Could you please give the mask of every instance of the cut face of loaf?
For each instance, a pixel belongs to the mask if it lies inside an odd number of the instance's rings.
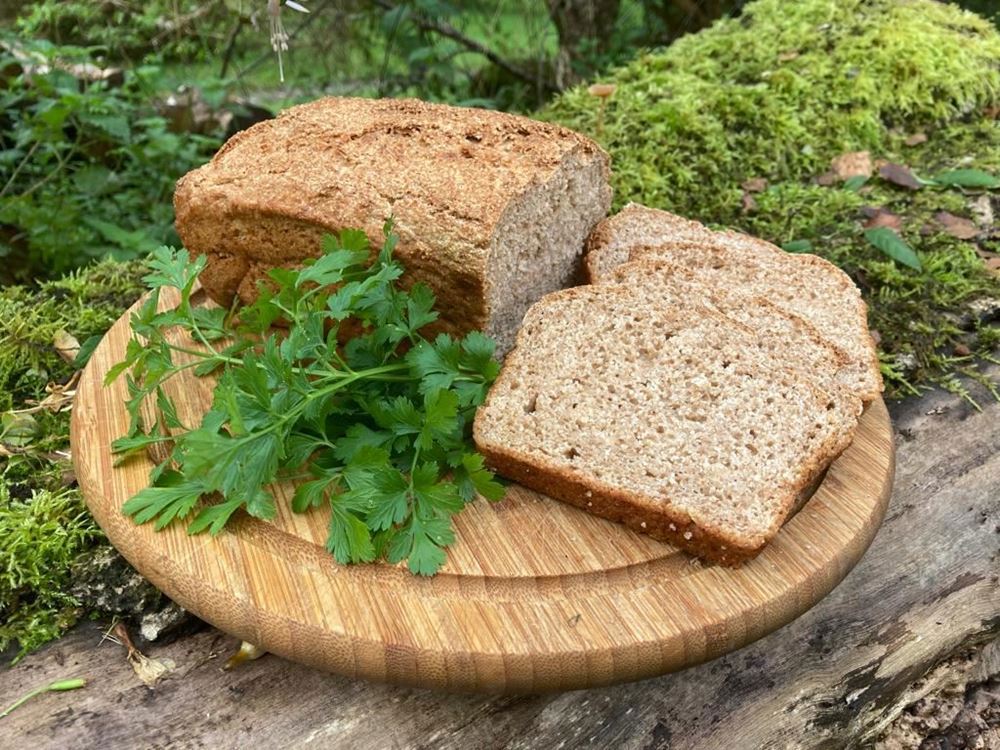
[[[668,238],[695,241],[710,239],[714,233],[699,222],[689,220],[671,213],[633,203],[629,203],[616,214],[602,220],[594,229],[587,241],[587,249],[585,257],[585,270],[590,283],[597,283],[617,267],[628,261],[632,247],[654,245]]]
[[[477,446],[500,473],[524,485],[721,563],[734,565],[758,553],[780,528],[799,494],[846,445],[856,425],[855,400],[825,391],[803,375],[774,361],[773,352],[750,329],[704,306],[676,308],[650,301],[648,295],[620,285],[596,285],[551,294],[531,308],[499,378],[476,417],[473,429]]]
[[[751,291],[808,322],[828,342],[848,355],[853,373],[845,377],[854,381],[855,394],[866,403],[877,398],[883,389],[876,348],[867,326],[867,308],[857,288],[848,276],[830,263],[814,255],[788,253],[761,241],[732,233],[720,233],[710,242],[667,241],[656,246],[632,247],[630,258],[634,261],[655,262],[656,273],[668,276],[684,271],[694,274],[702,285],[720,291],[738,289]],[[627,279],[630,272],[623,269],[621,279]]]
[[[868,369],[859,367],[846,351],[823,338],[809,322],[763,297],[758,290],[740,285],[709,285],[697,271],[664,261],[638,260],[620,266],[605,277],[604,284],[622,284],[644,294],[652,303],[680,310],[693,304],[705,305],[751,329],[772,352],[773,360],[811,376],[823,389],[843,391],[855,401],[858,415],[863,407],[859,395],[869,390]]]
[[[293,266],[319,254],[322,235],[350,227],[362,227],[375,247],[381,246],[383,221],[392,214],[400,240],[396,253],[410,281],[423,280],[437,295],[442,328],[458,332],[481,328],[498,340],[500,352],[507,348],[527,307],[542,294],[568,285],[576,275],[586,236],[610,207],[608,156],[593,142],[567,129],[506,114],[405,100],[327,99],[296,107],[236,135],[205,165],[179,180],[174,198],[178,233],[190,251],[209,256],[202,282],[211,298],[227,306],[236,295],[248,302],[256,296],[257,285],[274,266]]]

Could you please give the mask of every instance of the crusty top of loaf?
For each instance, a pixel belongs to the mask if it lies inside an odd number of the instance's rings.
[[[562,127],[503,113],[407,100],[343,98],[330,97],[291,108],[274,119],[257,124],[231,138],[209,163],[180,179],[174,198],[179,230],[183,240],[190,212],[219,212],[229,216],[245,213],[254,216],[276,214],[306,223],[328,226],[337,216],[349,226],[361,225],[373,240],[381,240],[381,223],[390,214],[411,216],[408,225],[440,226],[446,240],[460,237],[466,250],[487,248],[495,226],[511,199],[552,173],[570,152],[608,158],[593,141]],[[264,261],[285,261],[316,253],[316,248],[297,248],[290,242],[280,258],[262,257]]]

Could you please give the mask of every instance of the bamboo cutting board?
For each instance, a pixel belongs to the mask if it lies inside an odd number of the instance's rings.
[[[880,400],[868,406],[855,441],[830,469],[818,490],[759,557],[737,570],[704,565],[673,548],[514,485],[499,504],[478,500],[456,518],[458,542],[449,550],[447,566],[434,578],[415,578],[402,567],[379,564],[340,567],[324,549],[328,515],[321,508],[299,516],[290,512],[291,486],[275,487],[278,517],[267,523],[244,515],[218,536],[189,536],[180,525],[156,533],[150,524],[139,526],[119,511],[124,502],[146,484],[151,462],[141,457],[115,468],[109,443],[127,430],[124,380],[102,388],[104,373],[122,357],[129,334],[128,313],[115,324],[95,352],[79,382],[72,422],[72,448],[77,476],[90,509],[114,545],[145,576],[179,604],[223,630],[287,658],[341,674],[434,688],[512,692],[575,689],[649,677],[695,664],[740,647],[788,623],[832,590],[857,562],[873,538],[885,512],[894,472],[894,450],[888,412]],[[168,386],[185,423],[209,406],[212,384],[187,373]]]

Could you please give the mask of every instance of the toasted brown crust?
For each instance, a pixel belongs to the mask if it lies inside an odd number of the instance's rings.
[[[319,255],[322,235],[349,227],[362,228],[375,248],[381,246],[383,220],[393,214],[400,239],[396,254],[412,278],[423,280],[437,295],[446,318],[458,329],[483,328],[489,318],[487,260],[495,234],[514,201],[565,167],[598,163],[604,176],[601,216],[610,202],[608,157],[594,142],[567,129],[507,114],[406,100],[328,98],[289,109],[274,120],[262,122],[232,137],[208,164],[185,175],[178,183],[174,199],[178,234],[191,252],[209,256],[203,284],[210,297],[227,306],[237,294],[244,302],[254,299],[258,282],[270,268]]]
[[[755,547],[740,547],[730,539],[719,535],[711,529],[696,525],[689,517],[673,513],[664,508],[655,511],[638,501],[629,493],[587,482],[568,471],[542,468],[534,464],[531,458],[491,445],[477,445],[485,457],[487,464],[499,474],[550,497],[575,506],[600,517],[623,524],[635,531],[674,545],[701,558],[729,566],[736,566],[758,554],[763,545]],[[685,539],[685,534],[692,534],[690,539]]]

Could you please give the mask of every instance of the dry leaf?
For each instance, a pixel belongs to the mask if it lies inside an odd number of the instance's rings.
[[[758,208],[757,203],[753,196],[748,192],[744,192],[742,195],[742,210],[743,214],[756,212]]]
[[[74,362],[79,352],[80,343],[72,334],[60,328],[54,335],[53,345],[60,357],[65,361],[69,363]]]
[[[984,109],[983,112],[984,116],[989,119],[997,119],[1000,115],[1000,106],[991,106]]]
[[[969,207],[980,227],[987,229],[992,228],[994,224],[994,213],[991,199],[988,193],[983,193],[974,200],[969,203]]]
[[[886,227],[897,230],[902,229],[902,218],[891,212],[881,208],[864,207],[861,212],[867,217],[867,221],[863,225],[865,229],[882,227]]]
[[[141,653],[134,645],[124,624],[119,622],[112,629],[114,636],[106,635],[106,637],[124,646],[127,650],[127,660],[141,681],[149,687],[154,687],[156,683],[174,670],[176,666],[173,660],[167,659],[160,660],[148,657]]]
[[[919,133],[915,133],[909,136],[903,141],[906,146],[913,147],[925,143],[928,139],[927,134],[920,132]]]
[[[953,350],[955,356],[964,357],[970,356],[972,353],[971,349],[967,345],[963,343],[959,342],[955,346]]]
[[[871,155],[868,151],[861,151],[842,154],[834,159],[831,163],[831,170],[835,176],[841,180],[845,180],[857,176],[870,177],[873,170]]]
[[[825,187],[834,185],[838,180],[837,175],[832,172],[827,172],[815,178],[817,184]]]
[[[793,60],[800,56],[800,52],[796,51],[788,51],[779,54],[777,58],[779,62],[785,62]]]
[[[917,179],[909,168],[903,165],[892,163],[886,163],[879,168],[879,175],[885,180],[898,186],[904,187],[913,190],[917,190],[923,186]]]
[[[751,193],[757,193],[762,192],[768,188],[768,181],[764,178],[758,177],[746,180],[741,185],[744,191]]]
[[[941,211],[934,215],[934,219],[943,226],[946,232],[954,237],[967,240],[977,237],[980,233],[979,228],[970,220],[966,218],[957,216],[945,211]]]

